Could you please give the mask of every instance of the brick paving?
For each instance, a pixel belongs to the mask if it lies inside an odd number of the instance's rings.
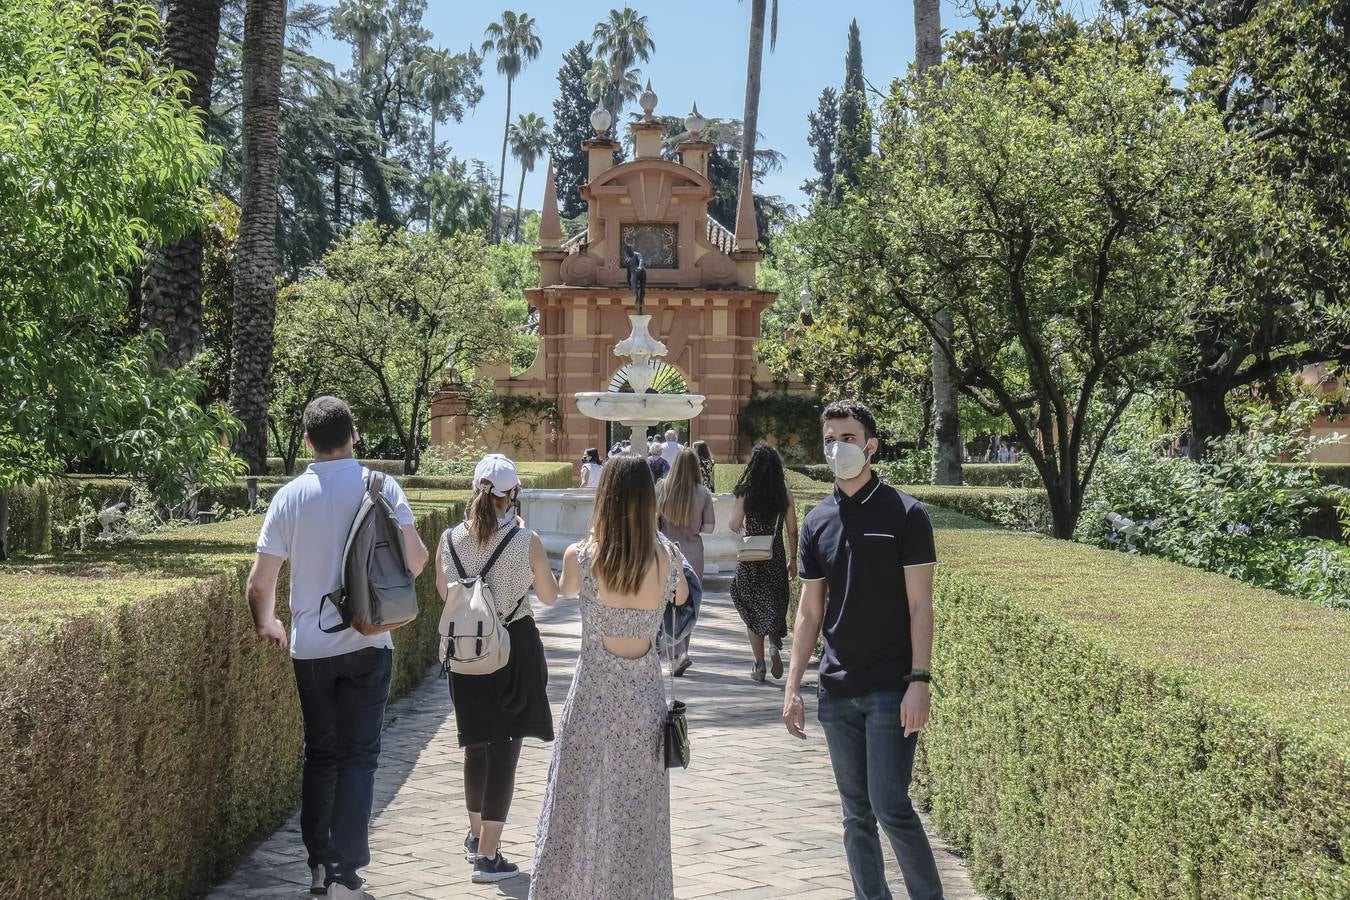
[[[749,680],[749,646],[724,586],[709,592],[692,651],[694,666],[678,684],[679,696],[688,703],[693,759],[689,771],[674,770],[671,777],[673,862],[677,898],[794,898],[798,900],[848,900],[852,893],[841,845],[841,815],[824,741],[814,717],[813,693],[806,690],[808,740],[791,739],[780,724],[781,685]],[[373,864],[366,870],[367,888],[380,900],[441,900],[445,898],[526,898],[536,825],[552,746],[528,741],[521,756],[515,800],[501,847],[508,858],[523,865],[521,877],[494,885],[474,885],[460,846],[468,824],[461,800],[462,762],[444,681],[431,676],[387,711],[371,838]],[[273,898],[291,900],[309,896],[297,811],[273,836],[260,843],[210,898]],[[579,645],[580,622],[575,603],[564,602],[537,617],[550,665],[550,694],[558,714],[570,683]],[[963,863],[930,828],[948,900],[978,899]],[[906,896],[888,845],[885,849],[892,891]]]

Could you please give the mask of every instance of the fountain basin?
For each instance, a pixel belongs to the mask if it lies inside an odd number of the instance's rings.
[[[590,418],[620,422],[626,425],[645,424],[666,421],[684,421],[698,416],[703,410],[704,396],[691,394],[641,394],[605,391],[601,392],[581,392],[574,394],[579,411]]]
[[[521,515],[527,527],[538,533],[547,552],[555,562],[560,560],[568,545],[580,540],[587,532],[595,498],[595,491],[572,489],[565,490],[529,489],[520,492]],[[735,502],[732,494],[716,494],[714,498],[715,528],[712,533],[703,535],[705,559],[705,575],[734,573],[741,538],[731,531],[729,525]]]

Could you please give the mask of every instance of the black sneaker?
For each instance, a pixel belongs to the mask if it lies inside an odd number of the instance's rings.
[[[463,845],[466,860],[470,862],[476,862],[478,855],[479,843],[479,839],[470,832],[465,838]]]
[[[479,855],[476,859],[472,879],[473,883],[493,883],[516,877],[519,873],[519,867],[506,861],[499,850],[493,857]]]

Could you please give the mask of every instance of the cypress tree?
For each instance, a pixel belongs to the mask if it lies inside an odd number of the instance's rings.
[[[871,115],[866,102],[860,32],[855,18],[850,25],[848,48],[845,61],[845,79],[839,105],[839,128],[837,146],[836,171],[842,179],[836,189],[836,199],[841,198],[844,188],[855,188],[859,185],[862,163],[872,152]]]
[[[817,110],[808,114],[808,142],[813,148],[813,163],[819,178],[806,181],[802,189],[817,199],[832,197],[836,165],[837,143],[839,131],[839,109],[837,92],[830,86],[821,91]]]
[[[585,212],[587,208],[579,193],[587,179],[588,163],[586,151],[582,147],[582,142],[594,136],[589,117],[598,103],[588,97],[583,78],[591,66],[590,44],[582,40],[564,54],[564,62],[557,75],[560,93],[554,103],[554,140],[552,148],[556,184],[562,217],[571,219]]]

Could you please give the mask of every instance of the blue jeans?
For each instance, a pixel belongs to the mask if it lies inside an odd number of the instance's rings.
[[[369,648],[328,658],[293,660],[304,725],[304,760],[302,790],[301,829],[310,867],[322,865],[326,868],[325,883],[337,882],[357,890],[363,882],[356,872],[370,863],[368,832],[373,800],[373,783],[380,749],[383,716],[391,681],[392,651],[381,648]]]
[[[901,692],[883,691],[855,698],[832,698],[822,688],[819,692],[818,718],[825,734],[843,808],[844,844],[857,900],[891,900],[878,833],[878,821],[885,830],[899,864],[911,900],[941,900],[943,892],[932,851],[921,822],[908,797],[917,733],[905,739],[900,718]]]

